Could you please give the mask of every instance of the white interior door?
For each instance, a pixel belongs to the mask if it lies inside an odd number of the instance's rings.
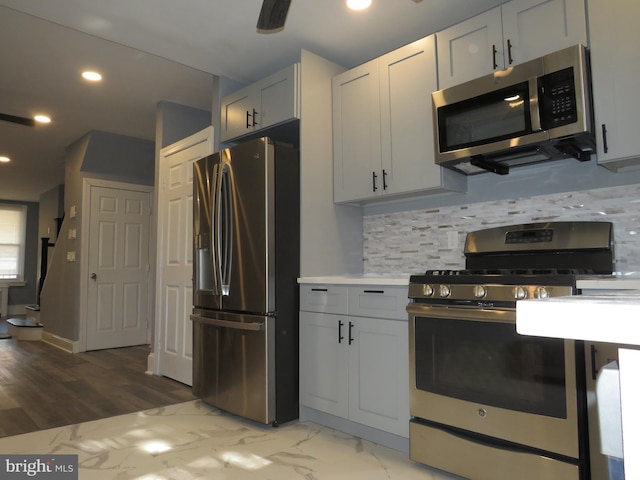
[[[150,192],[91,185],[90,202],[88,268],[87,288],[88,300],[86,336],[86,350],[93,350],[145,344],[147,339],[149,280],[149,257]]]
[[[157,340],[155,355],[157,359],[156,373],[192,386],[193,329],[190,317],[193,308],[192,277],[193,273],[192,236],[193,202],[193,162],[213,153],[213,128],[208,128],[177,143],[162,149],[160,153],[160,188],[158,194],[158,252],[156,302],[157,308],[156,334]]]

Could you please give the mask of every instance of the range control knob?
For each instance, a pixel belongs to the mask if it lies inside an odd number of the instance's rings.
[[[514,293],[514,295],[515,299],[519,300],[526,299],[527,297],[527,292],[525,288],[521,287],[516,287]]]
[[[549,298],[549,294],[548,290],[544,287],[539,287],[537,290],[537,298],[543,299],[545,298]]]
[[[478,285],[474,287],[474,296],[477,298],[482,298],[486,297],[487,293],[487,291],[485,287],[480,285]]]
[[[451,295],[451,291],[449,286],[447,285],[440,285],[440,296],[443,297],[448,297]]]
[[[433,295],[434,291],[433,286],[428,284],[424,284],[423,287],[423,296],[424,296],[428,297]]]

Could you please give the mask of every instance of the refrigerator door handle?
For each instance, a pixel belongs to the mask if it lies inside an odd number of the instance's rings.
[[[244,323],[233,321],[209,318],[196,315],[191,315],[191,319],[208,325],[237,330],[254,331],[264,331],[265,327],[264,323],[255,323],[257,322]]]
[[[221,247],[220,253],[221,263],[221,277],[222,295],[229,295],[233,248],[234,230],[234,189],[232,169],[231,163],[225,163],[220,166],[221,173],[220,178],[221,186],[220,190],[221,208],[221,213],[222,217],[220,221]]]
[[[221,194],[222,184],[221,165],[215,163],[213,170],[213,190],[212,197],[213,201],[212,216],[213,261],[214,281],[214,293],[221,296],[222,277],[221,254],[221,240],[220,236],[221,218]]]

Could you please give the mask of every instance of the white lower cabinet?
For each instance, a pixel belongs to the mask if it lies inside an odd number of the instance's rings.
[[[300,311],[300,403],[309,407],[341,417],[348,418],[348,353],[344,333],[347,320],[346,316]]]
[[[333,286],[319,287],[302,285],[301,291],[300,334],[300,401],[301,405],[372,428],[403,437],[408,438],[409,420],[408,377],[408,320],[404,310],[407,300],[406,287],[363,288],[357,287]],[[319,302],[308,303],[304,299],[317,298],[324,292],[328,301],[332,298],[348,298],[349,307],[340,312],[330,314]],[[369,316],[358,316],[362,311],[379,312],[380,318]],[[315,295],[308,295],[312,288],[316,288]]]

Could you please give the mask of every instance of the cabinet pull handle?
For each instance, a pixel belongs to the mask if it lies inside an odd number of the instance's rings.
[[[498,66],[496,60],[497,52],[495,44],[494,43],[492,47],[493,63],[493,67],[494,71]]]
[[[591,362],[591,367],[592,379],[595,380],[597,379],[597,372],[596,357],[597,349],[596,349],[594,344],[590,344]]]
[[[376,192],[377,190],[376,182],[377,178],[375,171],[373,173],[372,171],[373,188],[373,192]]]
[[[608,149],[607,134],[606,124],[602,124],[602,128],[603,146],[603,151],[604,153],[608,153]]]
[[[311,291],[326,292],[329,290],[326,288],[312,288]]]
[[[338,324],[338,343],[342,343],[341,342],[344,338],[342,335],[342,326],[345,324],[341,321],[339,321]]]
[[[349,329],[348,334],[349,336],[348,341],[348,345],[351,345],[354,340],[352,336],[352,332],[353,324],[350,320],[349,325]]]
[[[507,39],[508,55],[508,61],[510,65],[513,64],[512,51],[512,45],[510,39]]]
[[[362,292],[367,293],[380,294],[384,294],[384,290],[365,290]]]
[[[387,173],[385,169],[384,168],[382,172],[383,174],[383,190],[385,190],[387,189],[387,185],[386,181]]]
[[[257,112],[254,108],[253,110],[252,117],[252,124],[253,126],[257,125],[256,118]]]

